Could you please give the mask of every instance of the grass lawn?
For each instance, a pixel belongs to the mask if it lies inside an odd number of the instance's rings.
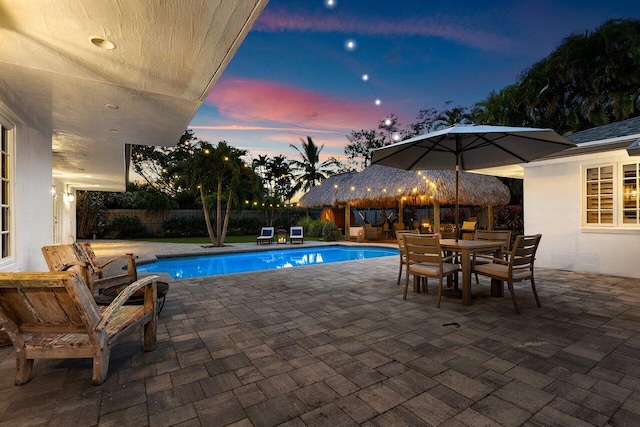
[[[190,237],[188,238],[157,238],[135,239],[139,241],[143,241],[165,243],[179,243],[202,244],[209,244],[211,243],[208,237]],[[225,243],[255,243],[256,241],[257,235],[247,235],[245,236],[227,236],[225,239]],[[304,240],[315,241],[319,241],[322,239],[318,237],[309,237],[305,236]]]

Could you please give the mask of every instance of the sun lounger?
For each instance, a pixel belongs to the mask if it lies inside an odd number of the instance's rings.
[[[274,237],[274,227],[262,227],[260,236],[257,237],[257,244],[269,244],[273,243]]]
[[[303,227],[301,226],[292,226],[291,228],[290,226],[289,240],[291,244],[296,243],[303,243]]]

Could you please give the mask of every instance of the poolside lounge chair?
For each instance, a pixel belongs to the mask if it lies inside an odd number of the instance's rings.
[[[274,237],[274,227],[262,227],[261,230],[260,236],[257,237],[257,244],[269,244],[273,243]]]
[[[296,243],[303,243],[303,227],[301,226],[291,226],[290,229],[289,236],[289,240],[291,244]]]
[[[0,318],[14,346],[16,355],[16,366],[15,385],[23,385],[30,380],[35,359],[93,358],[92,383],[98,386],[105,381],[108,372],[110,351],[122,336],[142,326],[144,331],[144,351],[150,351],[155,348],[157,311],[156,298],[156,276],[148,276],[130,285],[102,311],[95,302],[81,273],[76,271],[59,272],[36,272],[0,273]],[[140,289],[144,289],[144,305],[124,305],[128,298]]]

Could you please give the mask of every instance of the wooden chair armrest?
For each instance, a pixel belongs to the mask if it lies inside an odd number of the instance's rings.
[[[145,277],[129,285],[121,292],[118,295],[107,308],[103,311],[101,320],[96,328],[99,329],[103,329],[112,319],[120,307],[122,307],[133,294],[140,289],[146,286],[151,286],[153,291],[153,296],[157,291],[157,281],[160,276],[154,275]]]
[[[477,258],[480,259],[484,259],[497,263],[501,264],[508,265],[509,263],[503,259],[499,258],[492,257],[487,255],[476,255],[474,254],[473,260],[474,264]]]
[[[447,262],[453,260],[457,258],[457,254],[453,254],[442,258],[442,260],[443,262]]]
[[[102,279],[92,279],[94,290],[100,290],[112,287],[126,285],[128,286],[136,281],[129,273],[124,273],[119,275],[106,277]]]
[[[109,264],[110,264],[116,261],[126,259],[129,261],[127,262],[133,262],[135,265],[135,258],[131,255],[121,255],[123,256],[118,256],[110,259],[102,263],[99,263],[100,268],[103,268]]]
[[[61,269],[60,271],[66,271],[73,267],[78,266],[86,268],[88,267],[89,263],[79,260],[75,260],[65,264]]]

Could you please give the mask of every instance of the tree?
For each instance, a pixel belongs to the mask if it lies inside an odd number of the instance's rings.
[[[516,83],[490,95],[488,99],[478,103],[474,109],[475,120],[480,123],[540,127],[548,127],[564,134],[574,132],[640,115],[640,20],[608,20],[592,33],[573,34],[568,37],[546,58],[536,63],[519,77]]]
[[[345,148],[345,155],[358,166],[365,168],[371,164],[372,153],[374,149],[387,145],[384,133],[376,130],[362,130],[360,131],[352,131],[350,135],[346,135],[349,143]]]
[[[289,160],[283,155],[279,155],[267,161],[267,165],[265,177],[270,189],[269,196],[273,196],[279,203],[293,196],[293,185],[292,183],[293,177]]]
[[[258,158],[252,159],[252,167],[255,173],[258,175],[262,182],[263,186],[267,186],[267,182],[266,175],[269,162],[269,158],[265,155],[259,155]]]
[[[296,183],[294,187],[294,191],[307,191],[328,177],[335,173],[334,168],[340,166],[336,162],[336,158],[331,158],[320,163],[320,154],[324,146],[318,147],[308,135],[306,140],[301,138],[302,150],[292,144],[289,145],[298,152],[302,160],[291,160],[290,163],[293,170]]]
[[[176,177],[172,174],[165,173],[171,161],[175,161],[176,154],[182,152],[188,154],[193,143],[198,141],[191,130],[186,130],[175,146],[169,147],[146,146],[140,145],[133,145],[131,153],[131,163],[134,170],[144,181],[148,187],[152,188],[170,197],[179,197],[180,188],[175,185]]]
[[[432,108],[421,109],[416,117],[418,121],[409,126],[402,139],[424,134],[435,131],[458,124],[471,124],[473,116],[467,107],[457,106],[456,107],[446,108],[439,110]],[[445,106],[451,105],[451,101],[446,101]]]
[[[180,150],[172,153],[166,173],[175,177],[177,186],[187,188],[196,188],[199,193],[208,234],[213,246],[223,246],[225,238],[231,209],[234,201],[239,205],[237,194],[244,192],[257,192],[259,178],[254,174],[252,169],[244,165],[241,157],[247,154],[246,150],[237,149],[222,141],[216,146],[204,141],[199,141],[188,150]],[[207,199],[211,194],[215,195],[216,205],[215,203],[216,213],[215,230],[212,226]],[[222,213],[223,198],[225,201],[225,214],[223,220]]]

